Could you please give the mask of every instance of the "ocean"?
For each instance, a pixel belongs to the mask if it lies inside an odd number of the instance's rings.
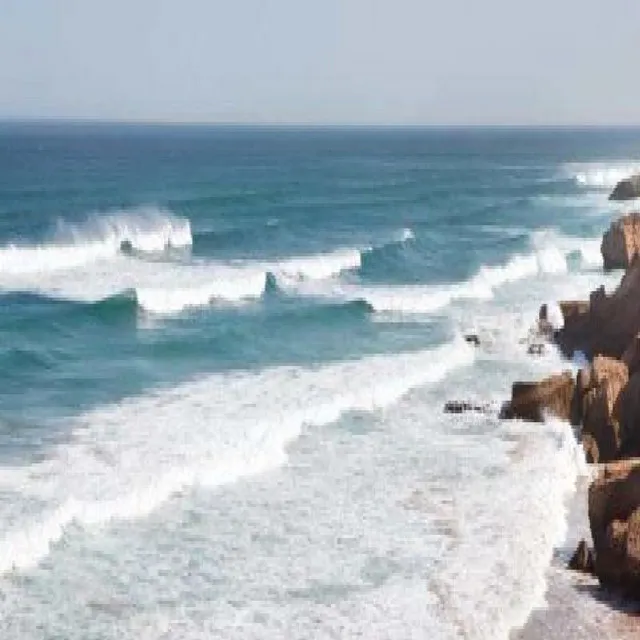
[[[515,379],[532,379],[575,366],[550,349],[539,358],[527,354],[527,338],[542,303],[582,298],[602,282],[613,288],[620,274],[603,274],[599,248],[602,232],[624,207],[606,200],[615,181],[640,167],[640,130],[227,127],[5,122],[0,127],[0,632],[2,640],[241,639],[505,639],[547,605],[554,559],[566,540],[568,508],[586,465],[569,425],[499,421],[498,412]],[[486,413],[444,414],[448,399],[489,404]],[[478,334],[479,348],[463,341],[467,333]]]

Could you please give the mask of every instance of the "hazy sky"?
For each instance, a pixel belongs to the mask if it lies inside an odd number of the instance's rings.
[[[135,120],[268,122],[447,123],[640,123],[640,85],[636,73],[640,60],[640,1],[627,0],[349,0],[0,0],[0,117],[82,117]]]

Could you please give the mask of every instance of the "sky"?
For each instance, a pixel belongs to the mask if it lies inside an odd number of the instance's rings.
[[[640,124],[640,84],[635,77],[640,55],[640,1],[629,0],[355,0],[0,0],[0,118],[86,118],[102,120],[193,122],[415,124],[439,125],[454,124]]]

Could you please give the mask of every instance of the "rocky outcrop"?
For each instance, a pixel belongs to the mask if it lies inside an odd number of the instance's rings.
[[[636,259],[626,271],[618,287],[611,295],[607,295],[603,286],[591,293],[588,309],[566,317],[564,327],[555,333],[555,338],[557,343],[565,355],[572,357],[575,351],[580,350],[590,357],[600,354],[620,358],[640,331],[640,259]]]
[[[640,213],[631,213],[611,223],[610,227],[604,235],[601,245],[601,251],[605,269],[626,268],[630,266],[636,256],[640,254]]]
[[[623,448],[624,435],[622,428],[622,404],[621,399],[628,382],[628,369],[624,363],[608,357],[597,356],[591,365],[579,371],[576,381],[576,389],[571,420],[573,424],[582,424],[582,435],[587,462],[605,462],[617,459]]]
[[[575,382],[571,372],[567,372],[552,376],[539,382],[513,382],[511,400],[504,406],[501,412],[501,417],[505,419],[520,419],[537,422],[542,422],[548,416],[554,416],[561,419],[569,420],[572,414],[575,388]]]
[[[608,199],[615,201],[624,201],[634,199],[640,197],[640,174],[637,174],[619,181],[610,195]]]
[[[595,560],[593,552],[588,546],[585,540],[581,540],[576,550],[568,563],[568,568],[575,571],[578,571],[589,574],[594,574],[595,570]]]
[[[620,588],[630,595],[640,598],[640,461],[636,459],[607,465],[589,489],[589,519],[595,554],[595,573],[603,585]]]
[[[558,305],[561,311],[563,317],[564,323],[571,322],[572,319],[588,312],[589,308],[589,301],[580,300],[582,301],[560,301]]]

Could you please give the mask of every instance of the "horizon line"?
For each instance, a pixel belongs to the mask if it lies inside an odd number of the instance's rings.
[[[271,121],[192,120],[131,119],[65,116],[38,116],[34,117],[14,116],[0,116],[0,125],[45,125],[49,124],[110,126],[117,125],[123,126],[194,127],[293,129],[329,129],[334,128],[377,129],[527,129],[640,129],[640,122],[617,123],[597,122],[579,123],[529,123],[521,122],[507,123],[475,122],[471,123],[455,122],[412,123],[396,122],[366,122],[344,121],[329,122],[307,121],[291,121],[287,122]]]

